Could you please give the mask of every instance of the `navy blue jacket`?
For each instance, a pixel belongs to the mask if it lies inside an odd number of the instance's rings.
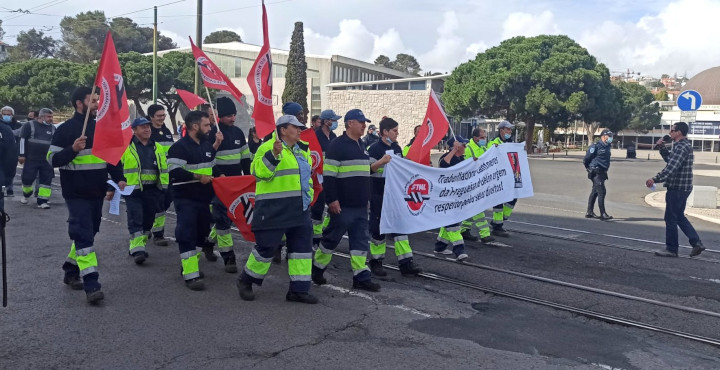
[[[348,137],[345,132],[343,135],[338,137],[331,142],[325,155],[324,170],[324,182],[323,186],[327,204],[339,201],[341,207],[367,207],[369,200],[371,186],[370,182],[369,157],[368,153],[364,147],[361,140],[356,141]],[[368,167],[367,172],[361,171],[349,174],[342,174],[329,171],[328,168],[332,168],[353,165],[364,165]]]
[[[6,124],[0,124],[0,184],[8,184],[7,180],[14,176],[15,171],[18,161],[16,142],[13,132],[10,126]]]
[[[610,166],[611,152],[611,145],[608,143],[603,143],[601,140],[596,143],[590,146],[587,152],[583,162],[585,167],[591,169],[596,168],[601,169],[608,170]]]

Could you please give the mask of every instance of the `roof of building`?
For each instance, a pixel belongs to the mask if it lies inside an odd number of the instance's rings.
[[[702,105],[720,105],[720,65],[703,71],[692,78],[682,87],[682,91],[690,90],[694,90],[700,93],[702,97]]]
[[[440,74],[442,75],[423,76],[407,78],[403,78],[382,80],[369,81],[351,82],[341,82],[331,83],[325,86],[329,87],[352,86],[357,86],[377,84],[382,84],[400,82],[421,81],[439,79],[444,79],[448,78],[451,74]]]

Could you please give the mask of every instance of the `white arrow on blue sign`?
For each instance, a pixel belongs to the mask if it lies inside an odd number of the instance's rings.
[[[679,95],[677,99],[677,104],[680,110],[685,111],[694,111],[699,109],[702,103],[702,99],[701,94],[694,90],[686,90]]]

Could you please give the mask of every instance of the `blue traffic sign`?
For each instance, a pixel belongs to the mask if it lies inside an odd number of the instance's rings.
[[[686,90],[679,95],[677,99],[677,104],[680,110],[685,111],[693,111],[698,110],[702,103],[702,99],[701,95],[697,91],[691,90]]]

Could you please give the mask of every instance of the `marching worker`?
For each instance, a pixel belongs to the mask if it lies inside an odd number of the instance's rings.
[[[39,112],[38,120],[32,120],[22,127],[20,134],[20,146],[19,163],[24,165],[21,179],[22,183],[23,197],[20,202],[27,205],[29,197],[34,193],[33,183],[38,179],[37,207],[43,209],[50,209],[48,202],[51,195],[51,183],[54,176],[54,170],[51,164],[46,159],[52,139],[56,129],[53,125],[53,111],[47,108],[43,108]]]
[[[324,190],[331,221],[323,232],[320,248],[316,251],[312,271],[312,281],[319,285],[327,283],[324,272],[331,260],[333,252],[347,231],[349,239],[349,245],[353,275],[353,288],[376,292],[380,290],[380,285],[372,281],[370,272],[366,264],[369,245],[367,209],[370,189],[370,166],[368,153],[362,145],[361,137],[365,129],[365,123],[370,122],[359,109],[351,109],[344,117],[346,130],[342,135],[331,142],[326,153],[323,172],[324,178]]]
[[[490,234],[490,228],[485,216],[485,210],[472,217],[472,222],[466,220],[462,222],[462,235],[464,240],[473,241],[477,241],[479,238],[471,234],[473,225],[477,228],[481,243],[488,243],[496,240]],[[465,146],[464,159],[474,158],[479,158],[487,149],[487,134],[486,130],[479,128],[475,128],[472,132],[472,138]],[[452,145],[448,147],[452,149]]]
[[[436,242],[434,252],[438,254],[445,255],[454,254],[458,262],[467,261],[469,257],[465,252],[463,236],[461,230],[462,228],[460,222],[452,225],[441,227]],[[466,144],[470,141],[460,136],[454,136],[448,140],[449,151],[441,156],[439,160],[439,168],[448,168],[456,165],[460,163],[464,160],[464,154],[466,150]]]
[[[129,247],[129,255],[133,257],[136,264],[141,265],[149,255],[146,251],[146,244],[151,232],[155,214],[162,210],[164,203],[164,190],[168,187],[169,179],[166,155],[164,148],[160,144],[150,140],[151,134],[150,121],[143,117],[138,117],[131,124],[134,135],[129,146],[125,151],[121,159],[122,172],[118,171],[119,177],[112,178],[121,190],[130,184],[136,187],[130,195],[124,196],[126,205],[128,230],[130,234]]]
[[[283,235],[286,236],[288,267],[290,282],[286,300],[296,302],[314,304],[318,302],[317,298],[309,293],[311,283],[312,259],[312,228],[310,218],[310,204],[313,198],[313,191],[311,174],[312,162],[308,143],[300,140],[300,134],[305,127],[294,115],[284,115],[276,121],[276,132],[271,140],[266,141],[260,146],[252,163],[252,172],[256,179],[255,207],[252,223],[252,229],[256,238],[256,244],[236,282],[241,299],[248,301],[254,300],[253,283],[261,286],[268,271],[275,250],[279,248]]]
[[[315,130],[316,137],[321,148],[323,157],[326,152],[331,141],[337,137],[333,131],[338,127],[337,121],[343,117],[338,115],[332,110],[323,110],[319,117],[320,123],[320,127]],[[329,219],[325,213],[326,206],[324,192],[321,190],[314,204],[311,209],[311,217],[313,228],[313,245],[318,247],[322,236],[323,229],[327,226]],[[322,176],[319,176],[319,179],[322,183]]]
[[[414,127],[413,132],[413,137],[405,147],[403,147],[402,153],[404,158],[408,153],[418,134],[420,129],[423,126],[419,125],[418,125]]]
[[[513,199],[513,200],[493,207],[493,219],[491,223],[493,229],[492,230],[491,235],[502,237],[509,237],[509,233],[504,228],[504,220],[507,220],[511,214],[518,199]],[[512,142],[512,132],[514,125],[507,121],[501,121],[498,126],[498,136],[489,143],[488,146],[493,145],[497,146],[503,143]]]
[[[105,161],[91,154],[96,124],[97,98],[88,87],[78,87],[72,94],[71,100],[75,111],[73,117],[67,120],[58,128],[53,137],[47,155],[48,162],[54,167],[59,167],[62,193],[69,211],[68,226],[69,237],[73,241],[68,257],[63,265],[65,284],[76,290],[84,289],[88,303],[96,303],[104,298],[99,281],[98,265],[94,244],[94,236],[99,231],[102,213],[103,201],[106,195],[108,174],[117,177],[118,168],[109,166]],[[89,115],[86,129],[83,136],[83,127],[88,111]]]
[[[214,142],[216,133],[221,131],[223,139],[217,150],[213,172],[213,177],[250,175],[250,151],[243,132],[240,128],[234,125],[237,111],[234,102],[228,97],[219,97],[217,103],[219,125],[213,127],[209,138],[210,142]],[[237,273],[236,259],[233,249],[233,242],[231,232],[232,221],[227,214],[227,209],[216,195],[212,200],[212,218],[215,224],[210,234],[216,236],[218,249],[224,262],[226,273]],[[206,259],[208,254],[206,250]]]
[[[0,186],[4,186],[8,178],[14,177],[18,161],[16,142],[12,130],[9,126],[0,123]],[[5,217],[4,206],[4,194],[0,194],[0,217]],[[1,226],[3,221],[0,221],[0,228]],[[82,289],[82,285],[80,283],[80,289]]]
[[[151,135],[150,139],[161,146],[167,156],[168,150],[174,141],[172,133],[165,125],[164,121],[167,115],[164,106],[157,104],[153,104],[148,107],[148,119],[151,123]],[[156,213],[152,229],[154,244],[158,246],[168,246],[169,242],[164,236],[166,217],[166,212],[173,200],[172,193],[172,186],[169,186],[164,192],[163,208]]]
[[[13,108],[9,106],[5,106],[0,109],[0,117],[3,124],[10,128],[14,136],[16,152],[16,156],[19,156],[19,134],[22,127],[22,124],[18,122],[15,116],[15,113]],[[12,176],[6,178],[6,183],[1,185],[6,186],[6,193],[1,196],[14,197],[13,182],[17,171],[17,167],[12,169]]]
[[[611,156],[611,144],[613,140],[613,132],[605,128],[600,135],[600,140],[596,143],[590,146],[583,161],[585,167],[588,174],[588,179],[592,181],[593,185],[589,198],[585,218],[598,218],[601,220],[609,220],[614,218],[606,213],[605,204],[605,197],[606,193],[605,182],[608,178],[607,172],[609,171]],[[600,212],[600,216],[594,215],[594,208],[596,199],[597,199]]]
[[[170,180],[175,186],[173,195],[177,217],[175,235],[178,245],[182,266],[182,274],[187,287],[192,290],[204,290],[204,284],[199,268],[198,252],[196,246],[205,247],[210,230],[210,202],[214,195],[212,184],[212,175],[216,151],[223,139],[222,132],[217,132],[214,145],[209,143],[208,138],[211,126],[207,113],[199,111],[191,111],[184,117],[188,134],[173,144],[168,152],[168,163]]]
[[[295,116],[298,120],[300,122],[305,126],[307,122],[307,117],[303,108],[301,105],[295,102],[286,102],[282,107],[282,111],[284,115],[291,115]]]
[[[391,118],[385,116],[379,123],[380,140],[371,146],[368,151],[369,155],[372,186],[370,198],[370,254],[369,268],[374,276],[381,277],[388,275],[382,266],[386,251],[386,235],[380,233],[380,223],[385,186],[384,167],[393,157],[386,152],[391,151],[398,156],[402,157],[402,150],[397,143],[398,129],[399,124]],[[417,275],[423,271],[413,262],[413,256],[407,235],[397,234],[388,234],[393,241],[400,271],[402,275],[407,276]]]

